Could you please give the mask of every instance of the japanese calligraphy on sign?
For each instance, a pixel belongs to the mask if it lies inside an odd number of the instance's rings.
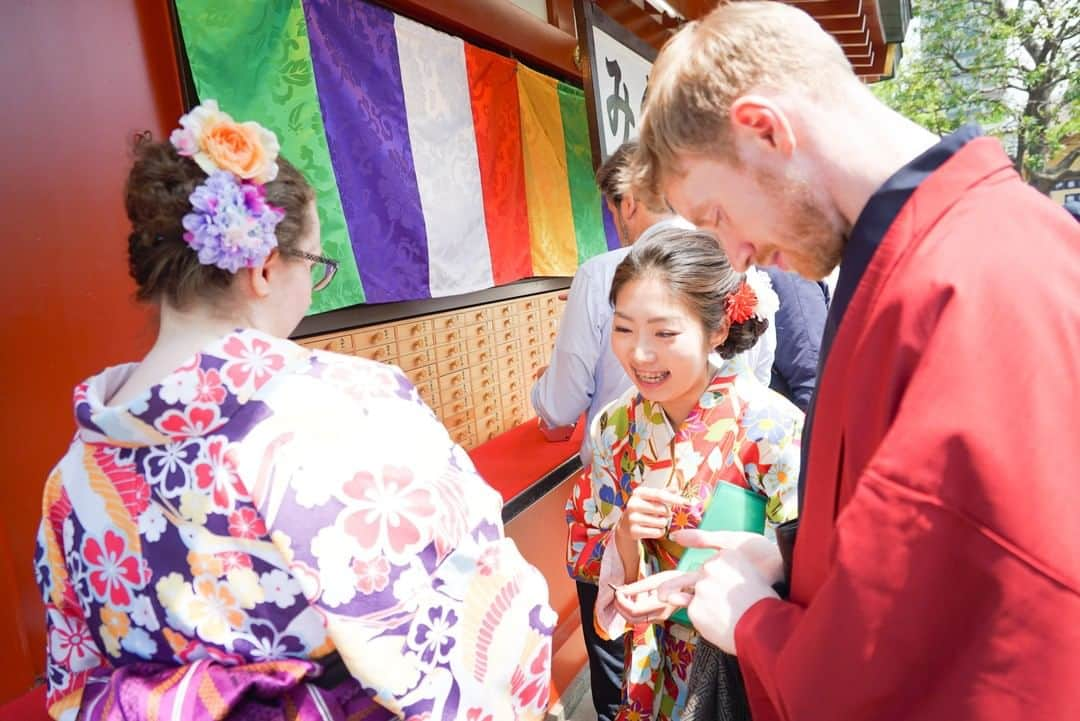
[[[592,26],[594,59],[594,87],[598,90],[595,98],[602,158],[606,158],[625,141],[637,138],[648,79],[652,63],[598,27]]]

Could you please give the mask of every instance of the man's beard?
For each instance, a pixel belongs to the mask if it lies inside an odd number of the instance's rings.
[[[849,230],[838,211],[828,212],[815,197],[806,181],[779,178],[760,175],[759,182],[764,190],[781,203],[780,224],[778,231],[782,236],[779,243],[766,247],[755,258],[757,264],[772,264],[772,260],[778,251],[788,269],[805,278],[816,281],[825,279],[840,262]]]

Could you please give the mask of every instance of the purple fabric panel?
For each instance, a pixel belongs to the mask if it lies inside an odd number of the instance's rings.
[[[407,124],[393,16],[392,12],[355,0],[303,0],[313,64],[331,158],[353,250],[368,303],[430,298],[427,241]]]
[[[602,195],[600,203],[607,246],[608,250],[614,250],[621,247],[614,219],[610,212],[605,200]]]

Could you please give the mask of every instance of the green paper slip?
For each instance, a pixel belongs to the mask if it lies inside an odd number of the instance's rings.
[[[746,531],[763,534],[765,526],[765,512],[767,499],[759,494],[729,483],[722,482],[717,485],[708,503],[698,529],[707,531],[722,530]],[[688,548],[681,557],[676,569],[685,572],[695,570],[717,552],[712,549]],[[692,626],[685,608],[681,608],[672,614],[671,620],[686,626]]]

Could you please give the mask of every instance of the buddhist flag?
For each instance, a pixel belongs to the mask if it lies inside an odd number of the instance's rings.
[[[572,275],[580,262],[609,248],[599,195],[594,182],[583,94],[576,88],[372,4],[315,0],[260,4],[258,10],[222,9],[216,0],[177,0],[184,41],[199,97],[213,98],[237,120],[255,119],[278,133],[283,152],[316,186],[325,252],[343,264],[331,287],[315,295],[312,313],[358,304],[421,299],[467,293],[535,275]]]

